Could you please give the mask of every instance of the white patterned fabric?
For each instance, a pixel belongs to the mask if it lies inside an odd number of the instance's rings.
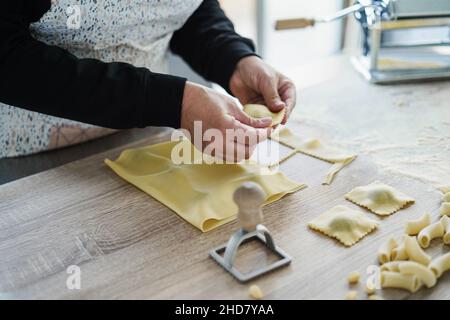
[[[33,37],[45,43],[62,47],[80,58],[93,58],[108,62],[125,62],[141,67],[146,67],[155,72],[166,73],[169,42],[174,31],[180,28],[200,4],[202,0],[54,0],[51,8],[38,22],[29,26]],[[113,132],[112,130],[33,112],[0,103],[0,158],[31,154],[45,150],[52,149],[81,142]]]

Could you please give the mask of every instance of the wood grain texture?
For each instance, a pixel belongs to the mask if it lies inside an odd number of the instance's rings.
[[[188,299],[247,299],[249,284],[259,285],[268,299],[343,299],[350,288],[345,278],[351,271],[358,270],[362,275],[362,280],[356,287],[360,298],[366,297],[363,287],[366,277],[366,267],[377,263],[376,251],[389,235],[399,235],[403,233],[405,219],[419,218],[424,212],[430,212],[433,221],[437,220],[441,195],[422,183],[408,179],[381,175],[368,159],[361,156],[340,172],[329,187],[321,184],[330,164],[301,154],[295,155],[281,165],[281,170],[292,179],[307,184],[307,188],[264,207],[265,224],[272,232],[277,244],[294,258],[291,265],[244,285],[239,283],[207,256],[210,249],[227,241],[238,225],[234,221],[208,233],[202,233],[155,200],[115,175],[103,162],[104,158],[115,159],[124,148],[160,142],[168,137],[168,130],[161,129],[158,134],[146,139],[0,186],[0,298],[125,299],[139,298],[150,299],[171,298]],[[362,210],[368,216],[380,222],[380,228],[348,249],[336,241],[309,229],[307,222],[338,203]],[[355,186],[367,184],[378,179],[395,187],[418,200],[415,204],[388,217],[381,218],[345,200],[344,195]],[[376,293],[388,299],[423,298],[450,299],[450,274],[446,273],[435,288],[421,290],[414,295],[398,290],[384,290]],[[249,244],[240,253],[239,264],[248,269],[248,261],[257,264],[273,259],[254,244]],[[73,263],[81,267],[81,290],[67,290],[66,285],[66,268]],[[434,240],[427,251],[434,256],[449,251],[449,247]],[[294,129],[302,129],[301,123],[293,122]],[[320,139],[321,131],[315,133]]]

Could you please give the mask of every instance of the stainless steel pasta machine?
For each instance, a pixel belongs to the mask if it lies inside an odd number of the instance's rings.
[[[308,27],[319,23],[333,21],[352,14],[361,25],[360,53],[352,57],[353,66],[369,81],[375,83],[384,83],[424,79],[450,78],[450,0],[357,0],[353,5],[329,16],[312,19],[302,18],[276,21],[276,30]]]

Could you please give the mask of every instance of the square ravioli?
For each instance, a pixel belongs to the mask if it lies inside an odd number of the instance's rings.
[[[378,223],[364,216],[362,212],[348,208],[342,205],[338,205],[320,215],[308,223],[308,226],[312,229],[320,232],[328,236],[336,239],[346,246],[351,246],[378,227]]]
[[[356,187],[345,196],[346,199],[379,215],[384,216],[392,214],[401,209],[414,203],[415,201],[413,198],[401,192],[390,186],[377,181],[365,186]]]

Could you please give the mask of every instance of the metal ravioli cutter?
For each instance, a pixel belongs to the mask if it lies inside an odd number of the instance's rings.
[[[257,184],[253,182],[245,182],[234,192],[233,199],[238,206],[238,218],[241,228],[234,233],[226,244],[222,245],[211,250],[209,254],[217,263],[241,282],[245,282],[284,266],[290,265],[292,258],[276,245],[268,229],[262,224],[263,216],[261,208],[266,196],[264,190]],[[259,241],[280,259],[273,263],[251,272],[245,273],[240,272],[234,265],[235,257],[240,245],[253,240]]]

